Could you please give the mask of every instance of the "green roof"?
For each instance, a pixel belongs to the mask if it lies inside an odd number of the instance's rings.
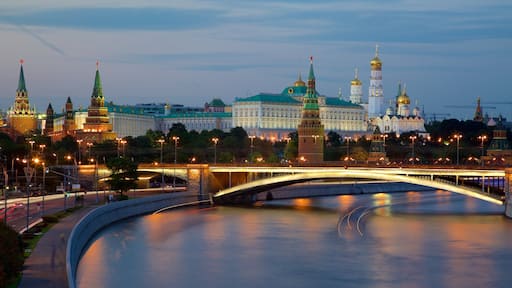
[[[23,65],[21,65],[19,79],[18,87],[17,91],[22,91],[26,92],[26,86],[25,82],[24,75]]]
[[[186,113],[172,113],[168,115],[155,115],[155,118],[230,118],[232,117],[232,113],[224,112],[188,112]]]
[[[289,96],[285,96],[281,94],[260,93],[260,94],[252,96],[245,98],[238,98],[234,101],[237,102],[258,102],[277,103],[301,104],[301,102]]]
[[[302,96],[306,93],[307,87],[305,86],[287,86],[281,93],[281,95],[285,96]]]
[[[331,106],[345,106],[357,108],[362,108],[362,106],[334,97],[326,97],[325,100],[326,105]]]
[[[99,71],[97,68],[95,76],[95,80],[93,89],[92,98],[103,98],[103,96],[101,82]]]
[[[209,104],[209,106],[214,107],[224,107],[226,106],[224,102],[220,99],[218,98],[216,98],[212,100]]]

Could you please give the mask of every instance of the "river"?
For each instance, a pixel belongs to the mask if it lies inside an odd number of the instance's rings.
[[[250,207],[218,207],[203,209],[180,209],[160,214],[133,218],[115,224],[101,231],[91,243],[79,264],[77,275],[77,287],[349,287],[512,287],[512,220],[503,217],[503,207],[472,198],[444,191],[411,192],[404,193],[384,193],[372,195],[350,195],[260,202]]]

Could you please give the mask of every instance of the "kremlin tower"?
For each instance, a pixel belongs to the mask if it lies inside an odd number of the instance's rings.
[[[474,116],[473,121],[482,122],[483,122],[483,114],[482,109],[480,103],[480,97],[478,97],[477,100],[477,105]]]
[[[379,57],[378,45],[376,45],[375,57],[370,61],[371,68],[370,83],[369,90],[368,113],[369,120],[370,119],[381,116],[383,114],[384,100],[382,80],[382,63]]]
[[[355,78],[351,81],[350,94],[350,101],[355,104],[361,104],[362,102],[362,98],[363,94],[362,89],[362,83],[358,78],[358,70],[356,67],[355,72]]]
[[[316,163],[323,162],[324,138],[324,127],[321,122],[319,110],[318,99],[315,84],[315,78],[313,70],[313,58],[310,56],[310,67],[307,85],[306,93],[303,98],[303,105],[301,121],[298,127],[298,153],[299,161],[304,161],[307,163]]]
[[[83,130],[77,131],[77,139],[80,139],[92,142],[102,142],[106,140],[111,140],[115,139],[116,135],[112,130],[113,130],[108,114],[108,108],[104,104],[105,99],[104,99],[101,82],[99,71],[99,61],[96,64],[97,67],[92,95],[90,105],[88,108],[88,115],[83,126]],[[66,121],[68,118],[68,111],[66,111]],[[70,104],[69,100],[66,107]]]
[[[16,91],[16,95],[14,104],[9,110],[7,114],[8,120],[8,125],[10,126],[13,136],[27,133],[36,129],[37,127],[37,121],[35,108],[31,108],[29,103],[28,94],[26,87],[24,75],[23,64],[23,60],[20,60],[20,73],[19,78],[18,87]]]

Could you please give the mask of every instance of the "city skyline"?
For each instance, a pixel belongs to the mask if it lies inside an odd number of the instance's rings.
[[[56,111],[60,111],[69,95],[76,107],[87,108],[92,91],[96,61],[99,60],[106,100],[120,105],[153,102],[199,106],[218,97],[231,104],[236,97],[246,97],[262,92],[280,92],[282,88],[293,83],[299,73],[306,76],[309,56],[314,55],[318,92],[334,98],[341,87],[344,99],[349,97],[349,86],[356,67],[363,82],[364,100],[368,100],[369,62],[375,51],[375,45],[379,44],[379,55],[383,63],[383,77],[386,106],[396,94],[398,81],[405,83],[413,105],[417,103],[427,113],[450,113],[449,118],[471,118],[475,110],[444,107],[451,105],[476,106],[476,99],[481,96],[484,113],[494,116],[502,115],[512,120],[512,105],[492,104],[507,102],[508,67],[512,65],[508,52],[512,46],[511,36],[512,20],[507,16],[512,10],[512,4],[501,1],[431,1],[427,3],[412,1],[348,1],[340,3],[334,1],[259,1],[255,4],[235,1],[157,1],[141,4],[137,1],[75,1],[49,0],[41,8],[38,1],[31,0],[0,4],[0,38],[5,39],[0,59],[0,109],[6,111],[13,103],[19,74],[19,59],[25,59],[24,69],[30,101],[41,114],[51,102]]]

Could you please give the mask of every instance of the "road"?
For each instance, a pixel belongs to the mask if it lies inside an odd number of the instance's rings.
[[[48,195],[44,197],[44,208],[43,205],[43,196],[30,197],[28,204],[26,198],[21,198],[9,199],[7,202],[7,213],[4,210],[4,201],[2,200],[0,204],[0,221],[4,221],[4,215],[7,214],[7,223],[14,229],[19,232],[23,231],[27,226],[27,207],[29,207],[28,220],[28,225],[36,222],[44,215],[52,214],[62,210],[80,205],[89,206],[103,204],[110,193],[115,194],[115,192],[101,190],[97,192],[96,191],[69,193],[67,197],[63,194],[58,194]],[[163,189],[141,189],[139,190],[131,190],[126,194],[131,198],[135,198],[162,193]],[[182,191],[183,187],[178,187],[173,190],[173,188],[167,188],[164,192]],[[75,202],[76,196],[84,196],[83,202]]]

